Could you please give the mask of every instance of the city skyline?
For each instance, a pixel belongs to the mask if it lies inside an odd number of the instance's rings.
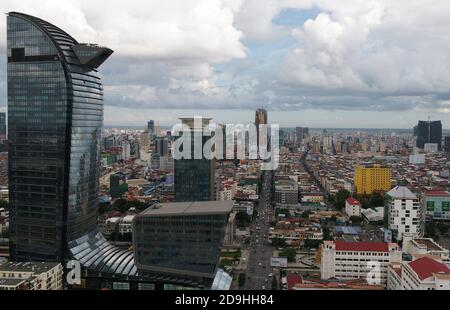
[[[448,76],[445,69],[450,62],[448,47],[447,21],[444,12],[448,11],[448,4],[441,2],[432,6],[420,1],[350,1],[337,5],[331,1],[311,0],[285,1],[268,1],[267,6],[260,6],[257,1],[190,1],[188,5],[179,0],[165,4],[160,1],[149,1],[145,4],[129,5],[113,0],[103,14],[97,14],[101,2],[79,0],[47,1],[45,6],[24,0],[19,3],[15,1],[2,1],[0,7],[3,11],[20,10],[61,25],[65,30],[84,41],[94,41],[117,50],[102,72],[105,89],[105,125],[133,125],[151,118],[162,124],[173,123],[178,117],[195,115],[195,110],[209,112],[204,116],[221,117],[222,121],[250,119],[255,109],[263,107],[272,115],[270,121],[284,126],[386,128],[410,128],[420,119],[441,119],[446,129],[450,123]],[[414,8],[405,19],[398,19],[407,5]],[[0,96],[6,97],[6,81],[0,81]],[[119,27],[115,20],[127,20],[127,27]],[[0,22],[0,37],[5,35],[5,22]],[[5,76],[7,67],[0,65],[0,73]],[[2,42],[0,53],[6,52]]]
[[[220,304],[278,304],[281,298],[266,291],[355,290],[450,290],[450,128],[450,79],[445,68],[450,65],[450,23],[445,13],[450,4],[431,6],[423,0],[349,0],[338,5],[334,0],[263,0],[233,0],[110,1],[108,6],[93,0],[4,1],[0,5],[7,12],[4,26],[0,18],[0,77],[0,97],[7,94],[6,107],[0,106],[0,290],[85,290],[192,291],[163,301],[194,306],[219,304],[219,299],[202,298],[206,291],[227,290]]]

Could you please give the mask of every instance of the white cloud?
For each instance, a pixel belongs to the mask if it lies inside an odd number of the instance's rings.
[[[185,59],[198,59],[215,62],[245,57],[245,49],[241,42],[242,33],[233,26],[234,17],[232,7],[218,0],[148,0],[144,1],[132,0],[125,1],[119,0],[100,1],[84,0],[46,0],[42,1],[28,0],[1,0],[0,8],[4,13],[12,10],[38,16],[51,22],[67,31],[80,41],[94,42],[106,45],[116,51],[118,55],[146,58]],[[5,25],[4,21],[0,27],[0,42],[4,45]]]

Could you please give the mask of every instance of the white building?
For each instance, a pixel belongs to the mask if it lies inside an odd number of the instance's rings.
[[[120,219],[120,221],[118,225],[118,228],[119,234],[123,235],[125,234],[132,233],[132,222],[135,215],[128,215]]]
[[[62,282],[63,276],[63,267],[60,263],[46,262],[10,262],[0,265],[0,290],[62,290],[63,286]]]
[[[403,253],[409,254],[413,257],[420,257],[426,255],[437,257],[445,263],[450,265],[449,251],[430,238],[420,238],[416,239],[404,238],[403,243]]]
[[[450,269],[444,264],[441,261],[430,256],[424,256],[412,261],[407,261],[390,265],[388,271],[388,289],[393,290],[450,290]]]
[[[131,156],[131,145],[129,141],[125,140],[121,142],[122,154],[122,159],[124,160],[128,160]]]
[[[374,209],[372,209],[370,208],[362,210],[361,211],[362,216],[364,217],[367,222],[379,222],[384,220],[384,207],[378,207]]]
[[[239,203],[235,203],[233,207],[233,211],[238,212],[244,212],[251,216],[253,215],[254,207],[254,206],[253,202],[241,202]]]
[[[345,213],[346,213],[348,217],[350,217],[354,216],[359,217],[361,216],[361,203],[357,200],[351,197],[350,197],[346,199],[345,208]]]
[[[401,186],[397,186],[387,193],[389,197],[388,208],[388,226],[393,232],[397,240],[402,240],[405,235],[412,238],[419,238],[423,236],[425,220],[421,204],[417,196],[410,191],[407,187]]]
[[[425,154],[414,154],[409,156],[409,163],[410,165],[414,165],[425,164]]]
[[[401,263],[401,251],[399,245],[395,243],[373,242],[355,242],[333,241],[324,241],[322,247],[321,270],[321,278],[325,280],[332,278],[345,280],[352,279],[366,279],[369,284],[380,284],[385,285],[387,282],[388,268],[391,263]]]
[[[428,153],[434,153],[438,152],[438,144],[436,143],[425,143],[424,146],[424,151]]]

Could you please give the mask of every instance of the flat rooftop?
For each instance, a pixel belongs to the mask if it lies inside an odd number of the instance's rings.
[[[412,242],[414,242],[418,244],[419,245],[425,246],[429,251],[445,251],[445,249],[441,247],[437,244],[429,239],[424,238],[422,239],[413,239]]]
[[[0,265],[0,272],[4,271],[17,272],[19,272],[42,273],[52,269],[61,263],[53,262],[9,262]]]
[[[159,203],[153,206],[148,208],[142,212],[138,215],[139,217],[144,216],[179,216],[194,215],[217,214],[226,214],[232,211],[234,201],[200,201],[196,202],[185,202],[163,203]]]

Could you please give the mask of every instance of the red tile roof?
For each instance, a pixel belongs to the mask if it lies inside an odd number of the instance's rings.
[[[424,194],[427,196],[446,196],[444,197],[450,196],[450,194],[448,192],[444,191],[428,191]]]
[[[354,242],[336,241],[335,243],[337,252],[338,251],[345,251],[366,252],[389,252],[389,243],[379,242]]]
[[[361,203],[357,200],[352,197],[350,197],[346,199],[347,202],[352,205],[357,205],[361,206]]]
[[[298,283],[302,283],[302,279],[301,276],[295,273],[289,273],[287,277],[288,290],[292,290],[293,287]]]
[[[419,277],[421,280],[425,280],[426,278],[431,277],[433,273],[437,273],[450,274],[450,270],[446,265],[435,260],[429,257],[423,257],[409,263],[409,265]]]

